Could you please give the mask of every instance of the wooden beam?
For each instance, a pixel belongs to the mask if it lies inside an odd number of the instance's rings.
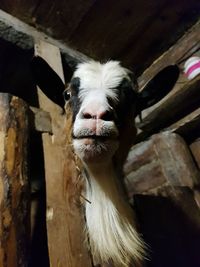
[[[84,234],[85,225],[82,205],[80,203],[79,173],[77,171],[77,167],[75,163],[71,143],[68,141],[70,133],[66,131],[66,118],[69,114],[63,114],[63,110],[46,97],[42,91],[38,89],[39,104],[41,108],[50,113],[52,124],[52,134],[46,133],[42,134],[44,153],[47,199],[47,229],[49,254],[51,266],[58,267],[70,267],[91,266],[91,261],[90,256],[87,250],[87,246]],[[59,49],[52,45],[42,41],[38,41],[35,45],[35,54],[44,58],[60,76],[64,80],[62,69],[61,59]]]
[[[173,64],[177,64],[180,69],[180,74],[179,78],[170,93],[160,101],[151,107],[143,111],[143,118],[149,115],[152,111],[156,109],[165,103],[170,97],[183,89],[188,80],[186,76],[183,71],[185,62],[189,57],[197,55],[200,53],[200,19],[196,24],[189,29],[175,44],[158,58],[153,63],[150,67],[146,69],[142,75],[138,79],[139,87],[141,91],[145,84],[150,80],[161,70],[167,66]],[[162,84],[160,84],[157,90],[162,90]]]
[[[28,123],[28,108],[24,101],[16,97],[6,94],[1,93],[0,96],[0,267],[21,267],[28,266],[30,227],[29,217],[30,215],[29,189],[27,173],[27,155]]]
[[[200,108],[199,108],[194,111],[180,120],[176,122],[170,126],[164,129],[164,131],[168,131],[177,133],[181,135],[183,137],[187,139],[193,138],[193,140],[198,137],[200,137],[200,131],[199,133],[200,125]]]
[[[198,49],[200,49],[199,42],[200,44],[200,19],[196,24],[187,31],[175,44],[157,59],[156,59],[150,67],[145,70],[143,74],[139,77],[138,81],[139,83],[139,87],[141,88],[159,71],[163,68],[167,66],[172,64],[176,64],[185,58],[186,59],[187,57],[192,55]]]
[[[88,58],[87,56],[75,50],[74,50],[61,42],[50,37],[42,32],[12,16],[2,10],[0,10],[0,38],[10,42],[23,49],[33,49],[35,40],[42,40],[52,44],[58,47],[63,55],[66,61],[69,65],[73,67],[75,65],[79,62],[85,61],[89,59]]]
[[[145,117],[142,122],[137,124],[137,127],[143,130],[145,132],[138,135],[138,140],[142,140],[142,138],[158,131],[171,124],[175,122],[189,113],[199,106],[200,96],[199,92],[200,88],[200,80],[198,76],[196,79],[189,82],[182,88],[182,90],[177,92],[165,101],[162,105],[158,107]]]

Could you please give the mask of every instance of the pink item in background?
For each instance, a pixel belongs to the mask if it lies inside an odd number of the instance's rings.
[[[184,67],[184,71],[187,76],[188,79],[190,80],[194,78],[199,74],[200,74],[200,57],[195,56],[190,58],[185,62]]]

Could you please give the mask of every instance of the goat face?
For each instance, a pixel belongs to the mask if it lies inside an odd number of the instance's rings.
[[[134,129],[134,122],[133,118],[134,112],[134,108],[137,96],[134,86],[134,84],[130,77],[130,72],[126,69],[120,66],[119,62],[114,61],[110,61],[104,64],[92,61],[91,62],[79,64],[68,87],[66,92],[70,93],[71,97],[69,103],[71,106],[73,114],[73,129],[72,131],[73,143],[75,151],[84,162],[106,161],[113,156],[119,147],[120,137],[127,125],[127,118],[132,117],[132,126]]]
[[[128,70],[120,66],[119,62],[115,61],[110,61],[104,64],[93,61],[79,64],[66,91],[65,86],[60,78],[42,58],[38,57],[34,57],[31,63],[31,67],[35,81],[40,87],[53,101],[62,106],[64,105],[62,96],[63,90],[67,96],[67,100],[71,94],[70,101],[67,101],[73,113],[73,128],[72,135],[74,147],[76,152],[83,161],[91,162],[100,161],[106,161],[114,155],[123,163],[130,147],[133,142],[136,131],[134,125],[134,117],[144,109],[154,104],[164,97],[171,89],[178,78],[179,70],[177,66],[168,66],[161,71],[145,86],[141,92],[136,92],[137,86],[132,73]]]

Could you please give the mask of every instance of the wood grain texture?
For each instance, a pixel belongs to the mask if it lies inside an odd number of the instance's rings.
[[[200,38],[200,22],[198,21],[195,25],[188,30],[175,44],[163,53],[160,57],[156,59],[150,67],[146,69],[142,75],[140,76],[138,80],[139,86],[141,88],[151,79],[162,69],[167,66],[172,64],[176,64],[183,60],[184,63],[184,58],[186,58],[194,53],[199,46]]]
[[[30,222],[29,220],[30,212],[29,189],[27,173],[27,152],[28,146],[27,142],[29,133],[28,126],[28,106],[20,99],[10,95],[1,93],[0,96],[0,267],[24,267],[28,266],[28,262],[30,230]]]
[[[174,132],[177,133],[182,136],[186,140],[191,143],[193,141],[200,136],[200,108],[197,108],[196,110],[191,113],[190,113],[180,120],[169,126],[168,128],[164,129],[164,131]]]
[[[43,133],[46,132],[51,134],[52,132],[51,118],[49,113],[44,111],[44,110],[38,108],[32,107],[30,105],[29,115],[31,119],[30,126],[34,131],[43,132]]]
[[[200,184],[200,174],[194,163],[189,150],[185,142],[179,135],[170,133],[164,133],[160,134],[154,135],[149,140],[136,145],[133,148],[130,152],[124,168],[126,176],[126,182],[128,191],[130,196],[136,193],[152,192],[165,185],[176,186],[187,186],[193,189]]]
[[[18,17],[22,20],[31,25],[34,25],[38,29],[43,30],[46,28],[49,33],[55,38],[60,39],[62,35],[69,36],[80,22],[83,17],[88,11],[92,5],[96,1],[92,0],[83,1],[85,0],[68,1],[64,0],[58,1],[51,0],[47,1],[29,0],[17,0],[12,1],[8,0],[9,1],[2,1],[1,6],[2,9],[8,12],[11,11],[12,15]],[[51,22],[53,18],[53,23]],[[52,23],[52,26],[49,25]]]
[[[147,136],[160,130],[165,127],[169,126],[185,116],[199,107],[200,96],[199,92],[200,84],[200,80],[198,76],[197,78],[191,81],[186,83],[184,87],[166,100],[163,104],[155,109],[144,118],[142,122],[136,125],[143,130],[145,135],[145,131],[147,134]],[[142,140],[143,136],[142,132],[138,137],[139,140]]]
[[[172,43],[180,37],[183,29],[187,29],[186,24],[191,20],[190,13],[195,16],[196,10],[200,10],[200,5],[196,0],[189,3],[184,1],[177,1],[171,2],[163,0],[161,1],[133,1],[129,0],[121,1],[106,1],[98,0],[92,7],[82,20],[78,27],[74,31],[69,40],[72,46],[80,50],[91,57],[102,60],[106,60],[110,58],[121,60],[125,66],[133,69],[137,75],[143,71],[147,67],[162,53],[171,46]]]
[[[154,110],[163,105],[165,102],[179,91],[181,91],[188,82],[187,76],[184,73],[184,64],[187,59],[192,56],[200,56],[200,20],[195,25],[188,30],[176,43],[163,53],[160,57],[156,59],[150,67],[146,69],[142,75],[138,79],[139,87],[141,91],[148,81],[149,81],[161,70],[167,66],[177,64],[180,70],[180,74],[178,79],[176,83],[170,92],[160,101],[151,107],[143,111],[143,119],[147,116]],[[157,91],[162,90],[162,83],[156,87]]]
[[[25,23],[7,13],[0,9],[0,37],[7,41],[12,43],[21,48],[27,50],[33,49],[34,45],[34,40],[42,40],[51,43],[60,48],[63,54],[63,59],[65,59],[68,64],[73,66],[80,62],[84,61],[88,59],[88,57],[81,53],[70,48],[69,46],[58,40],[54,39],[48,35]]]
[[[50,262],[52,267],[77,267],[84,266],[91,267],[91,262],[90,257],[86,247],[86,238],[83,233],[84,231],[85,225],[83,213],[83,208],[80,202],[80,191],[78,175],[70,142],[71,134],[67,129],[69,126],[71,117],[69,113],[65,115],[60,107],[56,105],[43,94],[41,90],[38,89],[38,94],[40,106],[41,108],[50,113],[52,121],[52,135],[45,133],[42,135],[43,141],[45,168],[47,199],[47,220],[48,242]],[[59,49],[49,44],[40,41],[36,43],[35,50],[35,54],[43,57],[64,80]]]
[[[200,140],[199,138],[194,141],[193,142],[190,146],[190,148],[196,163],[199,169],[200,169]]]

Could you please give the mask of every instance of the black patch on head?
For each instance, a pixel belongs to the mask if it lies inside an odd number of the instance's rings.
[[[72,79],[70,83],[71,93],[73,95],[78,95],[80,87],[80,78],[76,77]]]
[[[71,95],[69,102],[70,105],[73,113],[73,123],[80,109],[80,104],[81,106],[80,100],[78,96],[79,91],[80,87],[80,78],[76,77],[72,79],[69,86],[69,90]]]
[[[147,83],[143,89],[139,94],[139,100],[137,110],[138,114],[143,110],[155,104],[165,97],[172,89],[174,86],[179,76],[180,72],[180,71],[177,65],[169,65],[160,71]]]
[[[138,93],[134,90],[132,81],[128,80],[129,79],[124,78],[120,84],[115,90],[117,90],[118,97],[118,101],[117,103],[111,99],[109,98],[108,97],[108,101],[111,106],[114,110],[116,119],[116,125],[120,127],[122,124],[124,120],[134,109],[133,108],[136,104]]]
[[[65,86],[62,80],[59,76],[50,66],[44,59],[38,56],[34,56],[30,63],[30,65],[34,81],[40,88],[52,101],[61,106],[64,106],[64,102],[62,97],[62,93],[65,89]]]

